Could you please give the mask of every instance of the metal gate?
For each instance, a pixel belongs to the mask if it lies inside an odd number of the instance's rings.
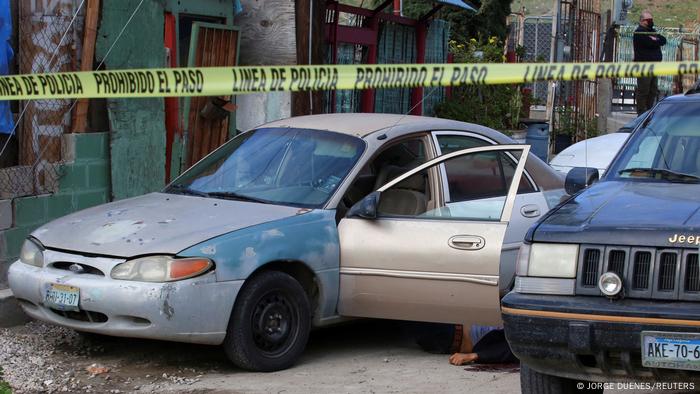
[[[558,20],[559,26],[557,35],[559,56],[557,60],[561,62],[599,62],[601,51],[601,25],[600,2],[595,0],[562,0],[559,5]],[[576,81],[562,82],[555,85],[553,129],[571,133],[572,143],[586,138],[591,134],[597,132],[597,81]],[[561,130],[566,125],[567,130]]]

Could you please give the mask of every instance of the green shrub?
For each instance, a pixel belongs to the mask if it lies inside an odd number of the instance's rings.
[[[0,394],[11,394],[12,392],[11,388],[8,383],[6,383],[3,379],[3,371],[1,367],[0,368]]]
[[[444,118],[480,124],[489,127],[502,131],[517,129],[521,115],[522,103],[522,96],[518,85],[468,85],[453,88],[451,97],[436,106],[436,116]],[[450,51],[454,56],[454,63],[500,63],[504,61],[503,48],[502,43],[497,37],[493,36],[487,39],[473,38],[465,42],[453,40],[449,43]]]

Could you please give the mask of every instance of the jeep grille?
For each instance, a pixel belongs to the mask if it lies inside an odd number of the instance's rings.
[[[700,264],[697,250],[679,249],[661,249],[638,247],[633,247],[598,245],[582,245],[579,257],[579,266],[577,275],[576,294],[587,295],[602,295],[597,287],[597,279],[605,272],[614,272],[620,276],[625,285],[625,297],[632,298],[674,300],[700,300]]]

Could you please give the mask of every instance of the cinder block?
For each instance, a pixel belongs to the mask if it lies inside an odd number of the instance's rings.
[[[18,259],[0,259],[0,290],[9,288],[8,281],[8,274],[9,266]]]
[[[0,231],[0,261],[2,261],[9,260],[10,256],[8,254],[8,249],[6,241],[5,232],[7,231]]]
[[[110,169],[108,163],[105,161],[93,161],[88,166],[88,180],[87,184],[90,189],[107,188],[110,182]]]
[[[72,193],[61,193],[52,195],[48,200],[47,215],[47,222],[52,220],[66,215],[75,211],[75,206],[73,201],[73,197]]]
[[[8,199],[0,200],[0,230],[4,230],[10,228],[13,224],[13,220],[12,201]]]
[[[13,200],[14,210],[14,222],[16,227],[25,226],[32,224],[42,224],[46,222],[47,214],[47,202],[50,195],[17,198]]]
[[[24,241],[31,232],[40,225],[34,225],[29,227],[16,227],[3,231],[4,235],[6,249],[6,253],[3,258],[4,260],[13,261],[19,256],[22,245]]]
[[[73,197],[75,199],[73,200],[76,210],[80,210],[88,208],[108,202],[107,201],[107,194],[105,190],[99,190],[95,191],[76,192]]]
[[[71,133],[66,133],[62,135],[61,152],[61,158],[64,163],[73,162],[75,159],[75,138],[77,134]]]
[[[26,314],[25,315],[14,296],[11,290],[7,289],[3,290],[0,290],[0,327],[9,327],[24,324],[30,320]]]
[[[81,190],[87,188],[88,179],[87,172],[88,167],[86,164],[77,162],[63,165],[61,171],[59,178],[59,184],[60,182],[59,191],[74,190]]]
[[[75,160],[104,159],[108,157],[108,133],[81,133],[75,135],[74,139],[75,143]]]

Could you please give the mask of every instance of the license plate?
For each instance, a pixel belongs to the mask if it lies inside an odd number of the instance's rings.
[[[80,293],[79,288],[71,286],[59,284],[51,284],[47,287],[44,300],[46,305],[52,308],[64,311],[79,311],[79,303]]]
[[[642,333],[642,363],[644,367],[689,370],[700,370],[700,333],[678,333],[646,331]]]

